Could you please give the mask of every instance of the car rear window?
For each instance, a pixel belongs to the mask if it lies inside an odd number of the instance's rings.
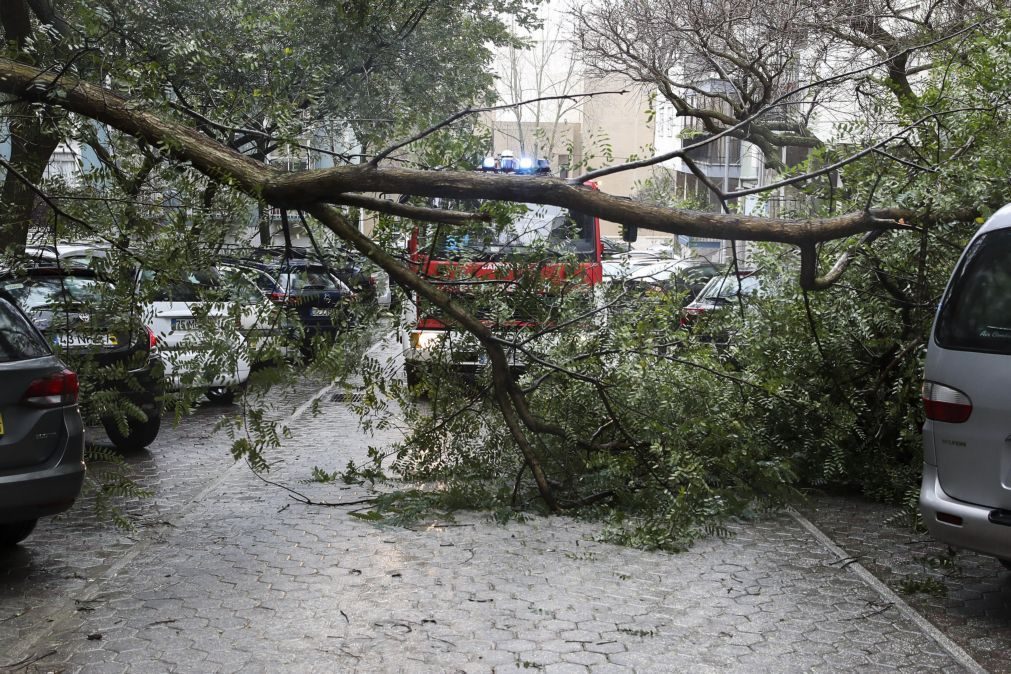
[[[8,362],[41,357],[50,353],[47,345],[19,311],[5,299],[0,298],[0,362]]]
[[[298,292],[304,290],[337,290],[339,287],[334,279],[322,269],[303,269],[282,275],[281,280],[281,284],[287,292],[292,293]]]
[[[955,272],[942,303],[934,338],[940,346],[949,349],[1011,354],[1011,228],[987,232],[972,242]]]
[[[31,310],[70,303],[79,304],[93,304],[101,301],[103,290],[109,289],[109,284],[93,278],[69,276],[49,276],[23,279],[3,285],[4,289],[26,310]]]
[[[217,299],[221,294],[221,280],[215,271],[203,271],[185,272],[180,275],[169,275],[161,276],[154,272],[145,270],[142,276],[145,282],[154,284],[155,289],[152,297],[152,301],[193,302]]]

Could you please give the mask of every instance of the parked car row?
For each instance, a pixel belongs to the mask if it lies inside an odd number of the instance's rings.
[[[68,509],[77,497],[84,479],[83,447],[85,430],[80,404],[102,425],[113,444],[123,449],[139,449],[155,441],[160,428],[164,393],[180,389],[202,389],[210,400],[229,402],[258,363],[313,350],[321,340],[332,343],[354,321],[362,302],[389,303],[389,282],[344,258],[343,266],[302,255],[287,257],[270,250],[199,269],[169,272],[141,268],[110,273],[105,261],[113,250],[105,244],[83,243],[28,248],[28,267],[0,272],[0,546],[16,544],[30,534],[39,518]],[[341,277],[348,278],[361,292],[355,292]]]
[[[362,296],[351,290],[328,265],[302,257],[277,258],[272,250],[189,271],[160,271],[151,269],[117,270],[113,279],[104,261],[113,253],[107,244],[86,243],[31,247],[27,251],[32,265],[23,270],[0,273],[0,287],[31,319],[51,346],[81,374],[88,409],[102,424],[115,446],[135,450],[153,442],[160,428],[162,399],[166,391],[198,389],[215,402],[230,402],[256,366],[299,354],[311,355],[320,343],[333,343],[342,331],[355,323]]]

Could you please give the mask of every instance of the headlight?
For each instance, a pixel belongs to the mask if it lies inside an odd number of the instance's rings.
[[[435,346],[441,340],[445,338],[445,333],[441,331],[413,331],[410,335],[410,342],[412,349],[416,350],[429,349]]]

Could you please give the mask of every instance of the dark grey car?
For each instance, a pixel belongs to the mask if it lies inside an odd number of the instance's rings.
[[[29,535],[40,517],[62,512],[72,505],[81,490],[85,469],[83,461],[84,429],[78,406],[78,383],[76,374],[68,369],[52,352],[41,334],[6,294],[0,291],[0,546],[16,544]]]

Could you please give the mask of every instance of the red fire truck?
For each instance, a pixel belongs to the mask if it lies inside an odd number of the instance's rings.
[[[566,293],[577,293],[592,303],[602,277],[600,224],[598,218],[551,205],[521,204],[508,224],[452,225],[428,223],[417,226],[407,247],[414,269],[447,292],[456,294],[481,320],[508,339],[519,340],[554,319],[551,309]],[[421,301],[409,306],[403,346],[408,384],[413,386],[419,381],[422,369],[437,360],[456,371],[474,373],[486,365],[485,353],[476,340],[448,323],[436,308]],[[547,161],[516,158],[505,151],[498,158],[487,157],[480,170],[508,174],[521,181],[525,176],[550,174]],[[432,203],[433,206],[472,211],[480,209],[480,201]],[[514,349],[509,353],[512,367],[517,371],[526,367],[522,354]]]

